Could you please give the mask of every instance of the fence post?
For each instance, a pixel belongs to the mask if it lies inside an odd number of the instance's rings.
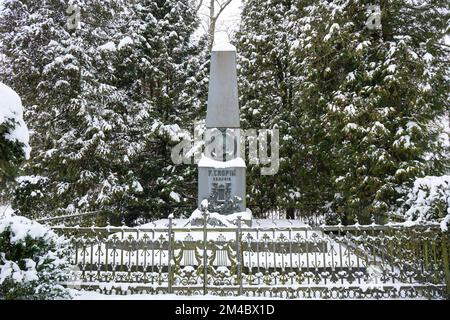
[[[169,218],[168,240],[168,294],[173,293],[173,277],[174,279],[172,272],[172,256],[173,246],[172,241],[173,243],[172,236],[172,226],[173,214],[170,214],[168,218]]]
[[[208,269],[207,252],[207,230],[208,212],[207,205],[206,205],[202,208],[203,214],[203,295],[207,295],[207,273]]]
[[[442,255],[444,267],[445,275],[446,287],[447,299],[450,299],[450,277],[449,256],[449,252],[448,248],[449,234],[448,232],[442,232]]]
[[[237,223],[236,242],[237,248],[236,246],[237,264],[237,281],[238,279],[239,288],[238,295],[242,295],[243,291],[242,282],[242,271],[241,250],[241,218],[240,215],[237,219]]]

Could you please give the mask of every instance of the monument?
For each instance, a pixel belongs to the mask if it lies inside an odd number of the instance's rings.
[[[245,199],[246,191],[246,165],[241,155],[240,123],[238,99],[236,64],[236,49],[227,40],[213,46],[211,54],[210,74],[208,94],[205,140],[205,150],[198,164],[198,207],[207,198],[209,211],[217,213],[231,221],[239,216],[247,224],[251,224],[251,213],[246,207]]]

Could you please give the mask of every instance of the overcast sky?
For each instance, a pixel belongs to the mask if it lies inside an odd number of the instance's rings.
[[[242,1],[240,0],[232,0],[230,4],[225,8],[220,17],[216,25],[216,32],[226,31],[230,35],[234,32],[238,30],[239,26]],[[200,11],[200,17],[202,21],[202,25],[198,31],[198,35],[205,34],[208,23],[208,18],[209,10],[207,6],[210,1],[208,0],[203,0],[204,3]],[[218,0],[217,1],[223,2],[226,0]]]

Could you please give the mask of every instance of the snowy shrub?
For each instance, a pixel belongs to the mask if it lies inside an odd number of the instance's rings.
[[[324,217],[325,221],[324,221],[326,225],[337,225],[341,223],[342,223],[342,219],[341,214],[338,213],[332,210],[327,210],[329,211],[325,211]]]
[[[48,202],[41,200],[44,198],[48,188],[49,180],[47,177],[34,175],[30,176],[20,176],[15,179],[16,183],[13,196],[11,200],[13,207],[17,209],[17,214],[24,215],[29,218],[35,219],[47,217],[47,213],[51,210],[48,209]]]
[[[23,160],[28,159],[30,154],[29,139],[29,135],[27,127],[23,120],[23,111],[20,97],[10,88],[2,83],[0,83],[0,169],[0,183],[3,177],[10,177],[15,175],[17,168]]]
[[[443,176],[429,176],[416,179],[410,192],[408,193],[403,213],[407,220],[424,221],[435,221],[440,222],[449,220],[450,212],[450,175],[445,175]]]
[[[0,219],[0,299],[52,299],[69,297],[67,289],[58,283],[67,279],[69,274],[67,261],[64,257],[68,249],[66,240],[57,236],[52,230],[38,223],[21,216],[7,216]]]

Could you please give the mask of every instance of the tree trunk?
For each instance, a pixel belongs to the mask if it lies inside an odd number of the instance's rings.
[[[210,8],[209,19],[208,38],[208,45],[209,51],[211,51],[214,41],[215,26],[216,22],[215,13],[215,7],[214,9],[215,4],[215,0],[210,0]]]

